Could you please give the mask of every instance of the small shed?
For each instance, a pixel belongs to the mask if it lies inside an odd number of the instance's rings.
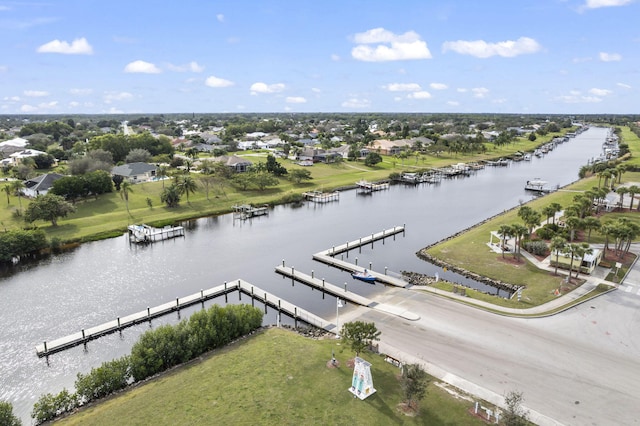
[[[573,262],[573,268],[576,269],[579,265],[581,273],[591,274],[602,259],[603,255],[602,251],[592,247],[593,253],[591,254],[586,254],[580,265],[580,257],[574,257]],[[550,264],[555,267],[557,258],[557,266],[564,269],[569,269],[572,261],[570,254],[552,252],[550,259]]]

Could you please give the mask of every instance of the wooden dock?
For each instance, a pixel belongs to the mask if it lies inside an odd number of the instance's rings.
[[[369,182],[365,180],[361,180],[356,183],[357,187],[358,193],[362,193],[367,194],[377,191],[389,189],[390,185],[390,182],[379,182],[375,183],[373,182]]]
[[[342,287],[329,283],[322,279],[315,278],[313,274],[309,275],[296,270],[292,267],[288,267],[283,264],[276,266],[275,270],[282,275],[320,290],[324,293],[327,293],[355,304],[397,316],[413,321],[420,319],[419,315],[411,312],[401,307],[378,302],[360,295],[348,289],[346,284]],[[357,285],[368,285],[363,283]],[[408,283],[404,282],[405,286]]]
[[[150,243],[154,242],[182,236],[185,236],[184,227],[180,226],[173,227],[171,226],[166,226],[162,228],[155,228],[145,224],[139,225],[128,225],[128,231],[129,241],[136,243]]]
[[[404,236],[405,226],[395,226],[392,228],[368,235],[342,245],[335,246],[321,253],[330,256],[334,256],[338,254],[370,244],[372,248],[375,241],[384,240],[389,237],[393,237],[395,240],[395,235],[402,233]]]
[[[244,220],[255,217],[259,216],[268,215],[269,208],[267,205],[256,207],[249,204],[242,205],[233,205],[234,213],[234,219],[240,219]]]
[[[265,312],[268,306],[292,317],[296,322],[300,321],[319,328],[334,332],[336,325],[320,317],[245,281],[238,279],[238,280],[192,294],[161,305],[118,318],[100,325],[88,328],[61,338],[49,341],[36,345],[36,355],[42,357],[80,345],[105,335],[121,331],[126,328],[145,322],[149,322],[153,319],[172,312],[178,312],[182,309],[200,303],[204,308],[204,302],[238,290],[240,299],[242,299],[242,293],[250,296],[252,305],[257,300],[265,305]]]
[[[333,201],[338,201],[340,193],[336,191],[327,193],[320,191],[311,191],[309,192],[305,192],[302,194],[305,200],[306,200],[318,203],[325,203]]]

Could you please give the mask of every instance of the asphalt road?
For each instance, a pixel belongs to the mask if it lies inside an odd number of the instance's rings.
[[[523,392],[525,408],[530,409],[530,419],[541,425],[625,425],[640,424],[640,333],[640,294],[617,290],[555,316],[537,319],[511,318],[490,313],[417,290],[389,289],[378,301],[399,305],[422,316],[419,321],[409,321],[363,308],[355,309],[341,317],[342,321],[358,320],[376,323],[377,328],[382,331],[381,352],[393,354],[407,362],[421,361],[429,372],[440,378],[493,403],[501,403],[501,397],[512,391]]]

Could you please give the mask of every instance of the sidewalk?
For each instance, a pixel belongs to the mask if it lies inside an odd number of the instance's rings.
[[[543,316],[555,314],[564,307],[570,308],[576,300],[586,295],[593,290],[600,284],[604,284],[617,289],[617,284],[604,279],[609,274],[610,269],[597,266],[591,275],[582,274],[580,277],[586,280],[584,284],[570,292],[546,303],[533,307],[524,309],[520,308],[511,308],[499,306],[491,303],[470,298],[456,294],[450,292],[429,287],[419,287],[415,286],[412,288],[426,291],[453,299],[472,305],[484,308],[500,314],[518,316]],[[541,261],[526,251],[521,251],[521,255],[537,267],[550,272],[554,272],[555,268],[550,265],[550,256]],[[639,283],[640,281],[640,264],[636,268],[637,261],[633,269],[637,269],[636,274]],[[563,271],[559,270],[559,274],[568,275]]]

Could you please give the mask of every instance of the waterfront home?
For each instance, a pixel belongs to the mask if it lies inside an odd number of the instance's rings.
[[[64,176],[60,174],[54,173],[47,173],[25,181],[24,182],[25,187],[22,190],[25,196],[30,197],[35,197],[39,195],[45,195],[52,187],[54,182]]]
[[[156,176],[157,166],[142,162],[136,162],[134,163],[130,163],[114,167],[111,171],[112,176],[120,175],[132,183],[147,182],[153,180]]]

